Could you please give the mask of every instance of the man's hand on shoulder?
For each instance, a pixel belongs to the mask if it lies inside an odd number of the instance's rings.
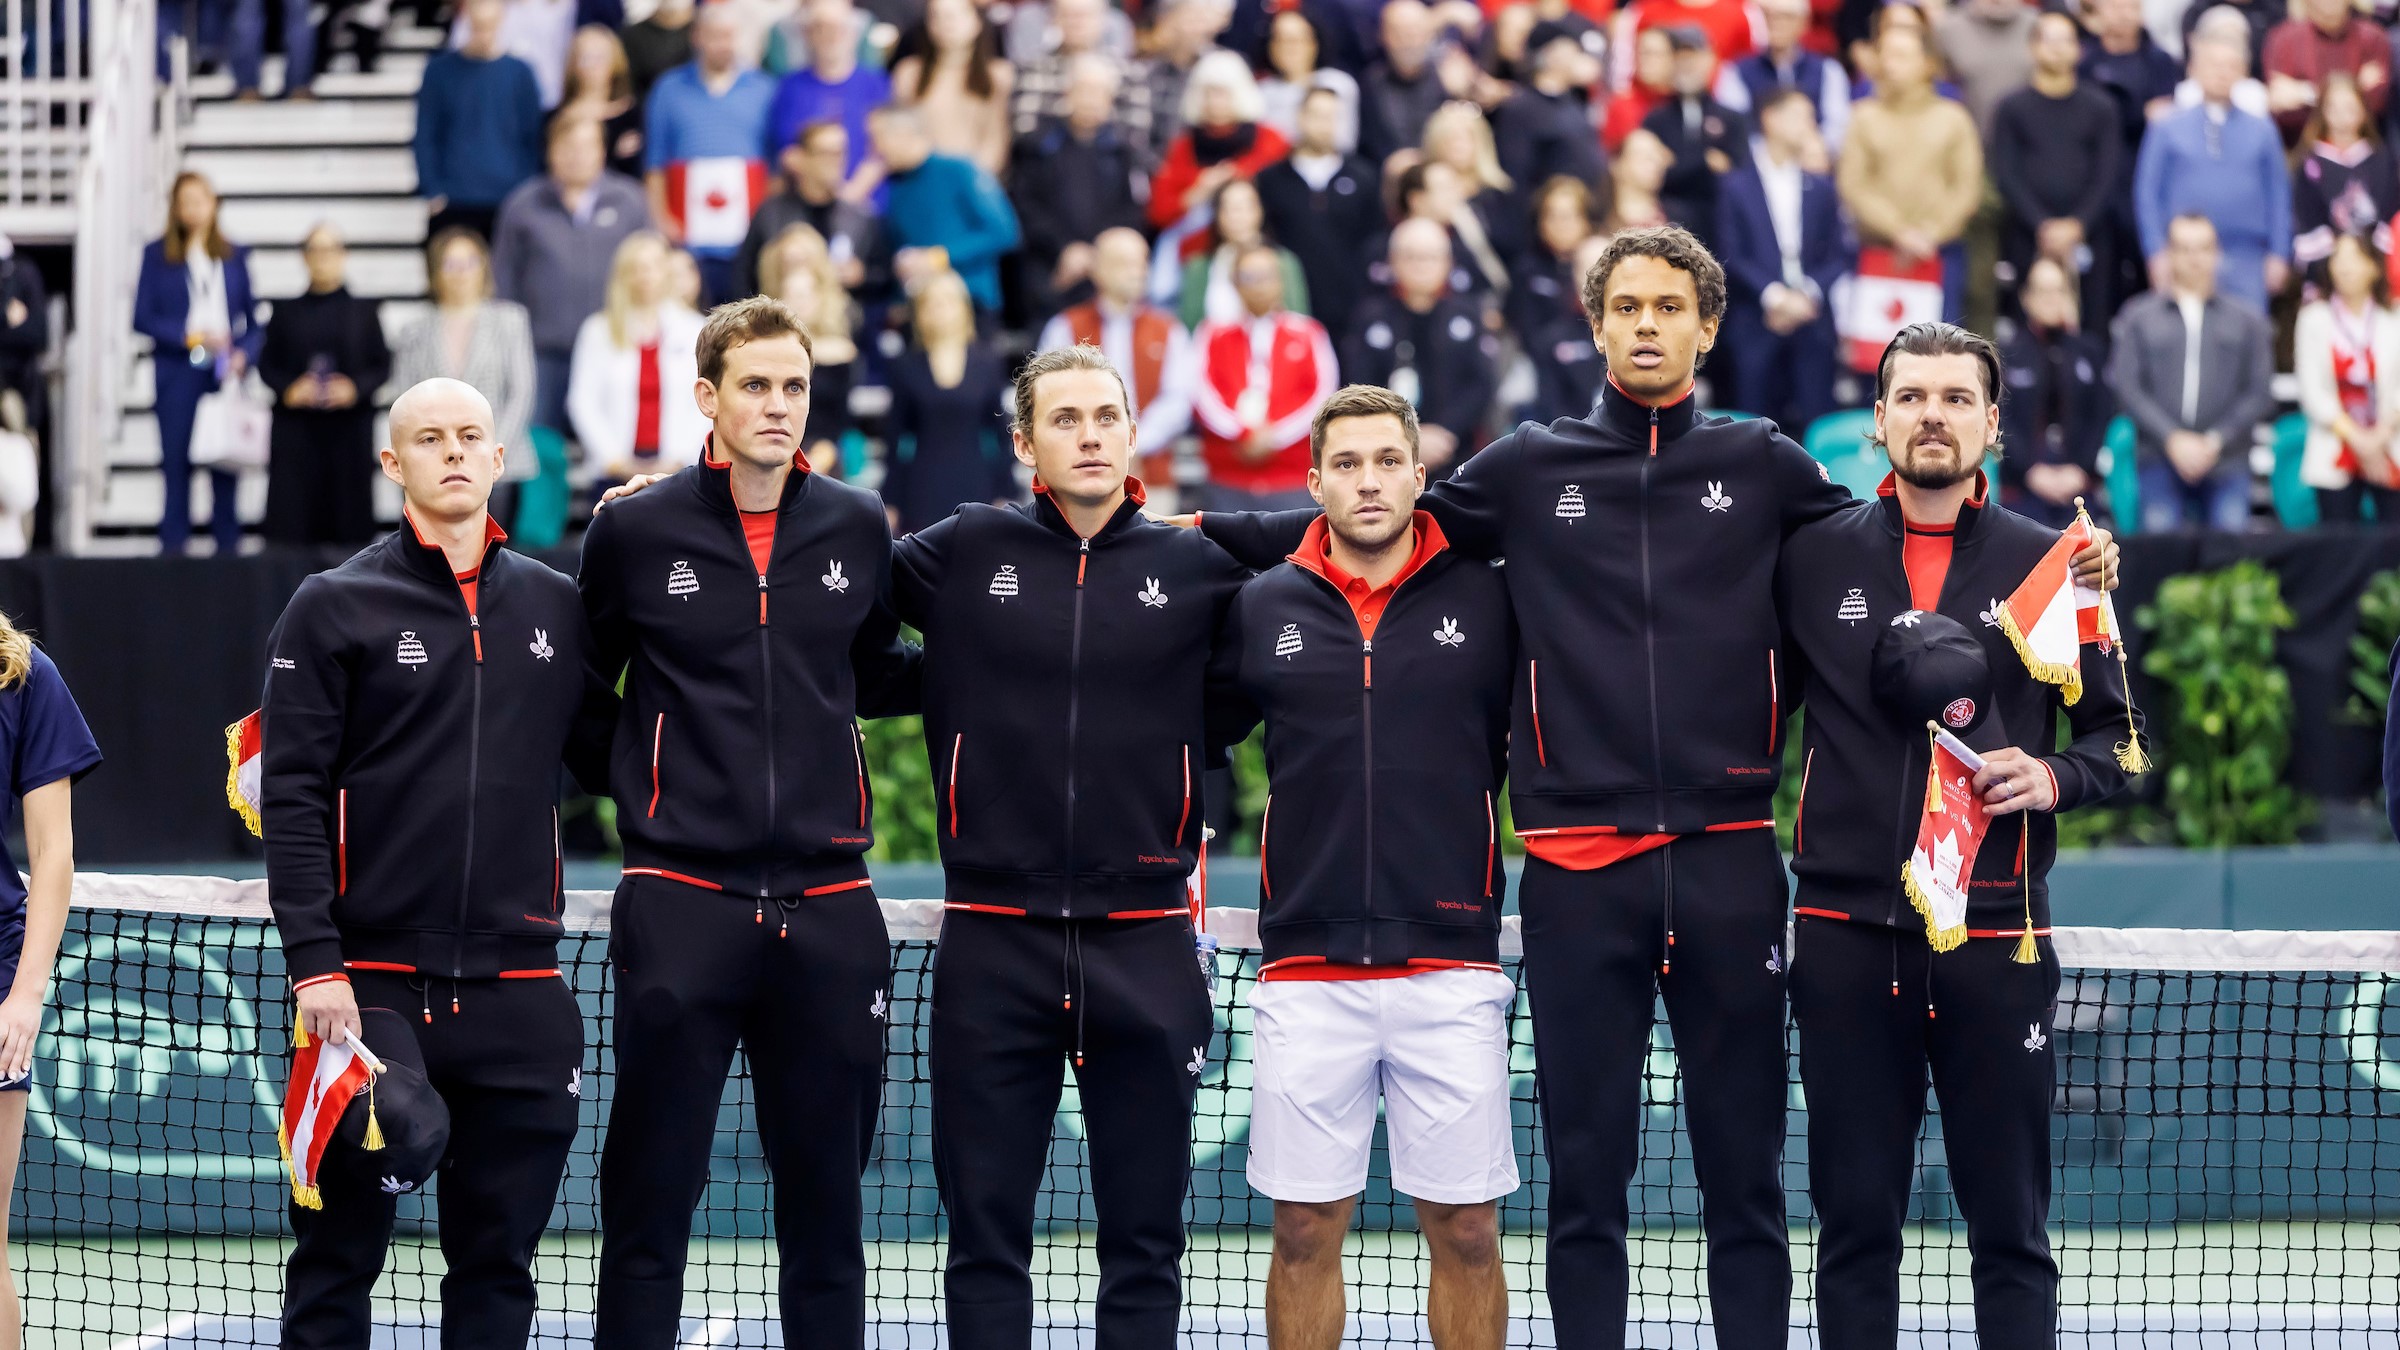
[[[637,474],[621,484],[607,490],[595,505],[595,512],[603,508],[610,502],[636,494],[671,476],[667,474]]]

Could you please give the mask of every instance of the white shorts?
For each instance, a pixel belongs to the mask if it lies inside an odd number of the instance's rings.
[[[1411,1197],[1443,1204],[1474,1204],[1510,1194],[1520,1185],[1512,1135],[1507,1017],[1517,995],[1512,980],[1496,970],[1446,969],[1397,978],[1343,981],[1261,981],[1252,992],[1254,1080],[1247,1174],[1251,1186],[1271,1199],[1322,1204],[1364,1191],[1380,1095],[1386,1119],[1394,1188]]]

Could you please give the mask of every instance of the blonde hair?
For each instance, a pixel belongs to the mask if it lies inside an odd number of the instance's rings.
[[[927,279],[913,299],[912,329],[920,346],[928,345],[929,339],[924,325],[929,301],[938,294],[954,300],[966,315],[967,338],[972,341],[975,336],[975,318],[972,298],[962,278],[954,271],[946,270]]]
[[[833,263],[827,243],[819,232],[805,222],[796,222],[777,233],[758,259],[761,293],[782,300],[793,269],[785,254],[797,248],[806,254],[797,266],[814,280],[815,298],[812,308],[799,316],[814,337],[827,346],[829,358],[837,348],[851,348],[852,302]]]
[[[1438,139],[1456,126],[1463,126],[1473,146],[1473,176],[1479,187],[1505,191],[1513,188],[1513,179],[1501,168],[1496,151],[1496,142],[1488,121],[1476,105],[1463,99],[1442,104],[1428,119],[1421,141],[1421,149],[1426,161],[1438,159],[1433,149]]]
[[[1013,386],[1014,424],[1018,433],[1030,435],[1034,424],[1036,387],[1041,378],[1050,374],[1071,371],[1090,371],[1106,373],[1116,377],[1129,414],[1132,410],[1129,390],[1122,375],[1097,346],[1085,342],[1036,354],[1021,367]]]
[[[218,226],[221,201],[208,178],[196,171],[183,171],[174,179],[167,196],[167,220],[162,240],[165,259],[169,264],[182,265],[186,260],[190,237],[182,223],[176,204],[187,185],[196,185],[210,194],[212,204],[209,223],[202,247],[208,257],[221,262],[232,258],[233,248]]]
[[[4,612],[0,612],[0,689],[18,688],[28,677],[31,665],[32,643],[30,636],[16,625]]]
[[[621,242],[613,256],[605,294],[603,310],[612,342],[620,348],[628,344],[634,306],[630,274],[644,252],[654,255],[659,266],[664,270],[668,246],[663,236],[651,230],[640,230],[629,235]]]

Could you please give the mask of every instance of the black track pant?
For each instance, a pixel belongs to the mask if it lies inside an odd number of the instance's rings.
[[[1707,1243],[1707,1282],[1717,1345],[1723,1350],[1782,1350],[1787,1343],[1791,1276],[1780,1168],[1785,1132],[1786,1071],[1783,943],[1787,889],[1772,830],[1756,829],[1691,836],[1598,870],[1572,871],[1529,858],[1521,887],[1525,961],[1537,1049],[1537,1088],[1551,1181],[1546,1281],[1559,1346],[1579,1350],[1626,1346],[1628,1327],[1628,1188],[1641,1161],[1642,1089],[1656,999],[1664,1000],[1682,1076],[1684,1106]]]
[[[531,1264],[554,1203],[577,1125],[583,1040],[581,1009],[561,978],[435,982],[431,990],[407,975],[356,971],[351,979],[358,1004],[402,1012],[417,1035],[428,1078],[450,1114],[449,1150],[431,1188],[444,1260],[440,1341],[445,1350],[522,1350],[538,1304]],[[368,1154],[330,1150],[321,1179],[323,1210],[290,1208],[296,1243],[288,1260],[281,1337],[284,1350],[365,1350],[371,1338],[370,1297],[386,1258],[398,1197],[383,1191]]]
[[[2048,1350],[2056,1341],[2058,1275],[2045,1233],[2051,1189],[2050,1142],[2055,1069],[2051,1039],[2061,972],[2051,943],[2041,938],[2038,965],[2012,961],[2016,938],[1973,939],[1950,953],[1932,954],[1920,926],[1900,930],[1801,915],[1797,921],[1791,995],[1800,1032],[1802,1082],[1808,1107],[1810,1191],[1820,1224],[1816,1300],[1825,1345],[1864,1350],[1895,1346],[1904,1234],[1929,1075],[1941,1109],[1950,1181],[1968,1231],[1978,1344],[1990,1350]]]
[[[611,961],[615,984],[616,1087],[599,1172],[602,1235],[594,1341],[596,1350],[665,1350],[676,1343],[693,1217],[706,1189],[721,1101],[736,1045],[745,1051],[772,1190],[784,1345],[797,1350],[855,1350],[864,1340],[865,1296],[861,1175],[871,1156],[882,1093],[891,957],[881,909],[869,888],[785,902],[742,899],[658,878],[632,877],[620,883],[612,915]]]
[[[1169,1350],[1176,1342],[1194,1100],[1211,1038],[1213,1013],[1185,919],[1059,921],[954,911],[946,916],[934,972],[930,1070],[937,1179],[949,1224],[946,1311],[950,1350],[1023,1350],[1031,1344],[1034,1304],[1030,1274],[1037,1204],[1066,1070],[1074,1061],[1088,1143],[1100,1273],[1094,1320],[1097,1350]]]

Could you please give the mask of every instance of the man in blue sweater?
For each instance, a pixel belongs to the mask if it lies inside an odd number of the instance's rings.
[[[2214,223],[2222,253],[2217,291],[2263,312],[2271,295],[2280,292],[2289,278],[2292,223],[2290,176],[2280,136],[2271,122],[2232,106],[2232,92],[2247,72],[2248,54],[2240,42],[2194,34],[2188,70],[2203,102],[2154,122],[2142,143],[2136,166],[2134,204],[2143,256],[2149,259],[2154,289],[2166,290],[2165,256],[2169,223],[2179,216],[2198,213]]]
[[[908,288],[946,268],[961,275],[978,308],[987,317],[1001,304],[999,261],[1018,246],[1022,234],[1016,212],[996,179],[969,160],[934,153],[917,111],[889,106],[875,111],[868,124],[876,153],[885,169],[888,195],[884,216],[894,250],[894,276]]]
[[[753,215],[766,195],[771,148],[767,121],[775,93],[774,79],[743,65],[737,19],[723,6],[704,6],[692,23],[694,61],[662,76],[649,95],[646,132],[647,186],[653,220],[670,241],[687,250],[699,265],[705,306],[746,295],[735,261]]]
[[[537,80],[529,65],[501,50],[505,0],[466,0],[461,9],[467,32],[461,47],[434,56],[426,66],[418,96],[414,148],[419,195],[428,201],[428,237],[454,224],[470,228],[489,240],[500,203],[518,186],[543,172],[544,116]]]

